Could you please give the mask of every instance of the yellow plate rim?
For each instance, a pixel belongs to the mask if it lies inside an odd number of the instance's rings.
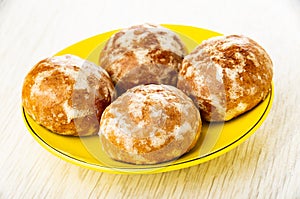
[[[266,118],[271,109],[274,98],[274,84],[272,81],[271,90],[265,100],[269,99],[266,106],[262,114],[253,126],[246,132],[241,135],[241,136],[225,146],[201,156],[181,162],[175,163],[170,162],[170,164],[160,165],[157,166],[153,165],[149,168],[135,168],[133,164],[131,168],[118,168],[100,165],[80,160],[57,149],[51,146],[44,140],[37,133],[30,124],[27,117],[23,106],[22,109],[22,114],[24,122],[27,128],[36,141],[48,151],[54,155],[57,156],[66,161],[82,167],[98,171],[119,174],[149,174],[166,172],[185,168],[203,163],[213,159],[222,155],[233,149],[248,139],[261,125]],[[176,26],[188,27],[193,28],[198,28],[196,27],[186,26],[182,25],[178,25],[164,24],[163,26],[169,27]],[[109,34],[116,31],[114,29],[113,31],[107,32],[100,34]],[[203,29],[202,27],[197,29]],[[97,35],[93,37],[100,36]],[[88,39],[80,41],[81,42]],[[87,39],[93,38],[91,37]]]

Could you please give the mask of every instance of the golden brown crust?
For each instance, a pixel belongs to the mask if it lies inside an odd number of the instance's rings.
[[[201,116],[208,121],[227,121],[253,108],[266,97],[270,90],[273,72],[272,71],[272,61],[264,49],[258,44],[250,38],[238,35],[230,35],[228,36],[215,37],[205,41],[201,44],[191,53],[185,57],[179,73],[178,87],[192,97],[201,110]]]
[[[116,96],[113,85],[109,76],[104,69],[73,55],[65,55],[48,58],[41,61],[35,65],[25,78],[22,91],[22,100],[23,106],[27,113],[38,123],[56,133],[64,135],[83,136],[97,134],[99,127],[99,121],[103,111]]]
[[[149,24],[135,26],[122,30],[111,37],[106,44],[100,55],[99,61],[99,65],[106,69],[110,75],[120,95],[128,89],[140,84],[148,84],[152,83],[159,84],[167,84],[176,86],[177,82],[178,71],[181,65],[183,57],[187,53],[184,45],[176,34],[163,27]]]
[[[194,147],[199,137],[202,125],[200,114],[190,98],[187,97],[184,93],[172,86],[164,85],[155,85],[151,84],[146,86],[142,85],[130,89],[113,102],[104,112],[101,119],[99,135],[104,149],[110,157],[116,160],[136,164],[153,164],[171,160],[176,158],[187,152]]]

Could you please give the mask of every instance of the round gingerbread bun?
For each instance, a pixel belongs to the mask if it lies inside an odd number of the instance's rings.
[[[34,66],[25,78],[22,91],[22,103],[25,110],[37,123],[58,134],[64,135],[81,136],[95,135],[99,130],[100,118],[103,111],[111,102],[117,96],[113,84],[109,76],[105,70],[93,63],[73,55],[68,54],[66,55],[50,57],[41,61]]]
[[[159,25],[147,24],[142,24],[123,29],[111,36],[100,53],[99,61],[99,65],[103,67],[110,75],[119,94],[121,94],[128,89],[141,84],[164,84],[176,86],[177,83],[178,71],[181,65],[183,58],[186,54],[186,48],[179,36],[172,31]]]
[[[177,87],[183,91],[192,98],[201,111],[201,116],[207,121],[228,121],[252,109],[263,100],[264,100],[270,91],[273,72],[272,62],[266,51],[255,41],[245,36],[239,35],[222,36],[214,37],[204,41],[194,50],[184,58],[182,66],[179,73],[178,83]]]
[[[199,111],[190,98],[177,88],[169,85],[160,85],[150,84],[148,85],[140,85],[130,89],[118,98],[110,105],[106,108],[101,118],[99,135],[104,151],[113,159],[119,161],[135,164],[154,164],[172,160],[190,151],[195,145],[200,135],[202,124]]]

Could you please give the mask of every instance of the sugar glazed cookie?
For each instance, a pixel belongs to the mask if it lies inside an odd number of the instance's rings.
[[[158,25],[144,24],[124,29],[113,35],[107,42],[100,55],[99,61],[99,65],[105,69],[110,75],[120,95],[128,89],[141,84],[148,84],[152,83],[157,84],[166,84],[176,86],[177,82],[178,71],[181,65],[182,60],[186,53],[186,49],[179,36],[170,30]]]
[[[103,147],[107,154],[113,159],[124,162],[136,164],[153,164],[172,160],[191,150],[195,145],[199,137],[202,125],[199,111],[193,103],[191,99],[178,89],[172,86],[166,85],[157,85],[151,84],[146,86],[142,85],[130,89],[114,101],[104,112],[101,119],[99,136]]]
[[[23,84],[22,97],[23,106],[25,110],[35,121],[53,132],[64,135],[83,136],[96,134],[99,130],[100,117],[104,109],[109,105],[116,95],[111,79],[105,70],[91,62],[82,59],[76,56],[70,55],[64,55],[62,56],[56,56],[48,58],[37,63],[27,75]]]
[[[178,88],[182,90],[194,100],[201,110],[201,116],[208,121],[227,121],[253,108],[260,102],[266,98],[271,88],[272,74],[272,62],[269,56],[263,48],[257,43],[248,37],[237,35],[215,37],[202,42],[195,50],[185,57],[179,73]]]

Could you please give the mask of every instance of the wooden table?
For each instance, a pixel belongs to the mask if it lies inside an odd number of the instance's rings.
[[[0,141],[0,198],[145,198],[300,198],[300,132],[299,128],[300,104],[299,86],[300,82],[300,0],[275,1],[269,0],[264,1],[254,0],[248,2],[235,0],[229,2],[213,0],[209,1],[189,0],[182,1],[164,0],[132,0],[128,1],[106,0],[94,0],[90,1],[78,0],[1,0],[0,5],[0,59],[1,67],[0,78],[1,84],[0,97],[0,131],[2,139]],[[52,155],[41,147],[28,132],[22,120],[21,111],[21,88],[25,75],[36,62],[78,41],[109,30],[140,24],[146,22],[190,25],[210,29],[226,34],[244,34],[259,42],[269,53],[274,63],[275,98],[271,112],[259,130],[244,143],[228,153],[205,163],[185,169],[160,174],[142,175],[125,175],[102,173],[75,166]]]

